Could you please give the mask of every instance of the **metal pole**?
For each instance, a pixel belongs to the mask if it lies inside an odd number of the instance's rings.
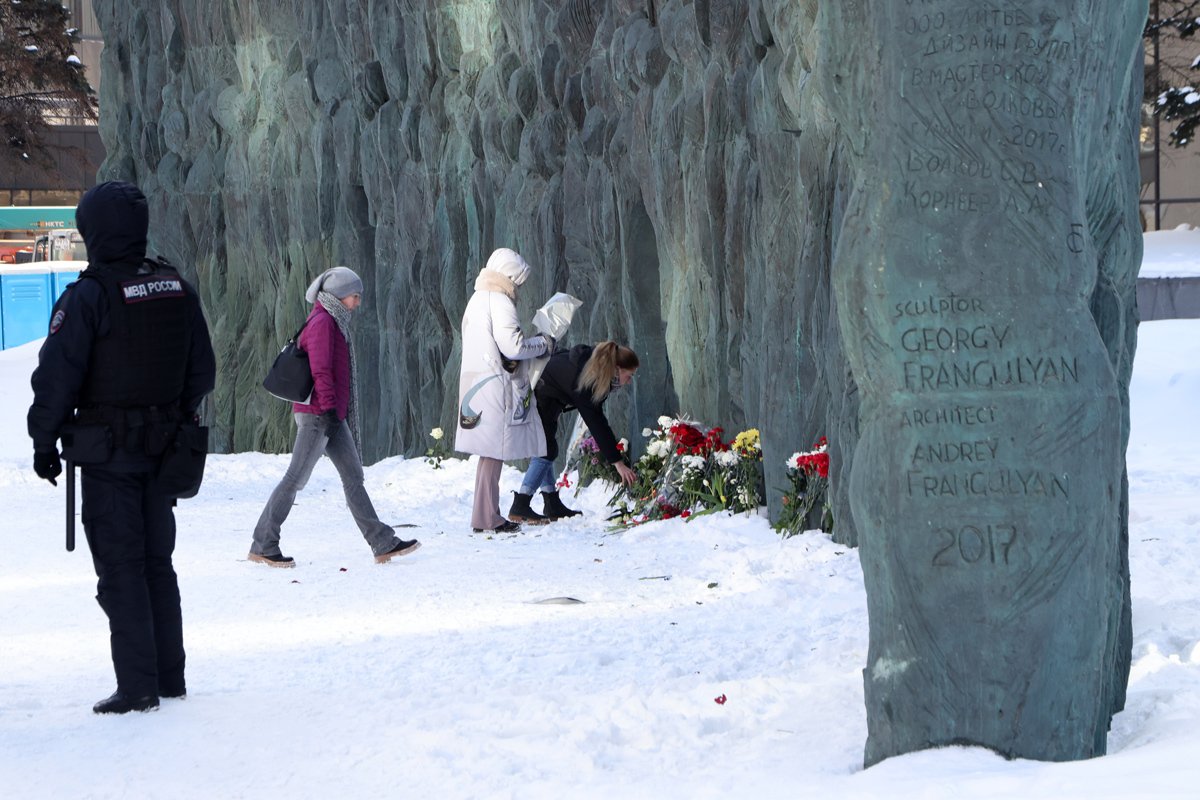
[[[66,550],[71,553],[75,548],[75,464],[67,460],[65,464],[66,477],[65,481],[66,501]]]
[[[1154,122],[1154,227],[1155,231],[1161,230],[1161,209],[1162,205],[1161,176],[1161,147],[1160,118],[1156,108],[1153,116]],[[1159,47],[1160,0],[1154,0],[1153,11],[1155,26],[1153,33],[1153,91],[1157,93],[1160,89],[1160,45]],[[1157,94],[1152,102],[1157,103]]]

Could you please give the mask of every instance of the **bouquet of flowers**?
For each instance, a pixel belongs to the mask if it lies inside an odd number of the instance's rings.
[[[762,504],[764,496],[763,484],[761,440],[759,429],[752,428],[742,432],[736,436],[729,449],[715,454],[717,464],[713,474],[721,483],[724,489],[722,496],[724,508],[735,513],[754,511]]]
[[[569,480],[565,476],[572,471],[577,471],[576,496],[580,488],[599,480],[618,486],[621,482],[615,466],[607,462],[593,437],[589,434],[580,439],[568,458],[565,473],[559,484],[561,489],[564,484],[569,486]],[[628,450],[628,440],[622,439],[617,442],[617,450],[624,456]]]
[[[755,510],[761,503],[761,454],[757,430],[744,431],[731,444],[722,440],[723,428],[714,427],[704,431],[694,422],[664,416],[659,418],[657,428],[644,430],[642,434],[649,439],[645,452],[634,466],[639,478],[631,487],[620,486],[608,503],[618,510],[613,517],[626,527],[657,519],[692,516],[724,510],[740,512]]]
[[[822,503],[823,511],[819,529],[831,533],[833,524],[831,509],[825,501],[828,484],[829,460],[827,440],[822,436],[811,451],[794,453],[786,462],[790,486],[783,495],[783,510],[779,518],[772,527],[786,538],[806,530],[809,516],[818,503]]]

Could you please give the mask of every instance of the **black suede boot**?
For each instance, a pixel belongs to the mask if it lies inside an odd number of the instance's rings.
[[[542,514],[549,520],[555,520],[561,518],[580,515],[582,512],[568,508],[562,502],[559,497],[559,492],[557,490],[550,492],[541,492],[543,499],[543,510]]]
[[[535,525],[547,524],[550,520],[544,516],[532,510],[530,503],[533,495],[514,492],[514,500],[507,517],[512,521]]]
[[[159,708],[159,699],[157,695],[150,695],[135,698],[127,696],[118,690],[111,696],[95,704],[93,708],[94,713],[101,714],[122,714],[134,711],[149,711]]]

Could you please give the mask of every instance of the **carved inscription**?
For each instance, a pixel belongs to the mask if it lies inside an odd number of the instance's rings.
[[[1016,342],[1012,325],[970,320],[987,318],[988,310],[983,300],[951,294],[943,297],[934,296],[899,302],[894,305],[893,320],[899,323],[899,347],[904,357],[901,363],[903,389],[915,393],[997,388],[1079,382],[1079,365],[1077,356],[1061,351],[1022,352]]]
[[[1004,524],[966,524],[956,527],[941,527],[933,529],[935,551],[931,560],[932,566],[943,567],[983,564],[998,565],[1008,565],[1018,542],[1018,531],[1016,527]]]
[[[937,406],[919,407],[903,410],[900,424],[901,428],[910,427],[921,428],[947,425],[962,426],[976,426],[989,425],[996,422],[996,406],[950,405],[952,406]]]
[[[1071,160],[1069,71],[1081,53],[1073,28],[1013,6],[957,0],[906,0],[893,18],[902,79],[898,198],[902,213],[928,219],[932,230],[953,231],[956,219],[985,218],[1000,225],[1060,218]],[[904,444],[901,492],[916,502],[939,504],[950,514],[983,501],[1068,503],[1071,496],[1071,477],[1050,461],[1032,463],[1011,433],[1022,428],[1008,396],[1028,396],[1030,390],[1079,385],[1083,363],[1074,351],[1015,321],[1009,307],[986,296],[937,291],[894,300],[890,316],[899,388],[912,398],[899,409],[899,426]],[[1016,526],[1003,519],[933,527],[933,566],[1008,565],[1021,540]],[[1069,259],[1086,251],[1090,235],[1085,224],[1067,218],[1049,239]],[[994,263],[963,265],[996,272],[1027,266],[997,252]]]
[[[912,210],[931,214],[945,212],[1016,215],[1042,214],[1052,201],[1046,191],[1065,177],[1065,158],[1069,153],[1069,141],[1055,129],[1067,120],[1071,98],[1062,69],[1078,59],[1080,48],[1072,30],[1008,5],[907,0],[897,19],[897,41],[905,55],[902,92],[913,118],[907,126],[908,151],[902,156],[901,196]],[[964,184],[963,179],[980,179],[977,185]]]
[[[1032,469],[993,468],[995,469],[928,473],[911,469],[907,473],[907,491],[910,496],[931,499],[959,498],[1018,497],[1067,500],[1069,496],[1069,477]]]
[[[960,742],[1055,759],[1094,755],[1123,689],[1119,643],[1128,634],[1121,579],[1123,375],[1114,350],[1128,293],[1105,278],[1131,254],[1118,233],[1127,225],[1130,162],[1123,156],[1137,87],[1139,16],[1126,4],[1019,2],[1008,0],[884,0],[874,3],[822,3],[832,33],[869,14],[869,37],[853,59],[823,59],[816,74],[838,122],[853,133],[853,187],[831,272],[846,349],[860,394],[858,442],[848,487],[871,604],[868,663],[864,675],[868,765],[900,753]],[[850,64],[867,63],[877,75],[847,77]]]
[[[897,333],[903,389],[917,395],[1079,382],[1078,357],[1067,353],[1021,353],[1013,324],[983,321],[994,313],[984,299],[948,293],[894,302],[892,316]],[[907,496],[927,501],[1020,498],[1067,501],[1070,496],[1069,476],[1019,462],[1014,454],[1005,450],[997,404],[933,403],[902,409],[898,427],[913,434],[903,478]]]

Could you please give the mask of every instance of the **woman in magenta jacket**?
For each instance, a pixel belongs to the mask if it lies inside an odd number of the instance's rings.
[[[295,403],[293,409],[298,429],[289,467],[271,495],[256,525],[248,560],[274,567],[295,567],[294,558],[283,556],[279,547],[281,527],[290,512],[297,493],[305,486],[321,454],[328,455],[340,475],[348,508],[379,564],[417,550],[419,541],[399,539],[392,528],[380,521],[364,486],[364,475],[358,442],[357,402],[355,358],[349,330],[351,315],[362,301],[363,283],[350,268],[338,266],[324,272],[308,288],[305,297],[313,306],[297,342],[308,356],[315,386],[308,403]]]

